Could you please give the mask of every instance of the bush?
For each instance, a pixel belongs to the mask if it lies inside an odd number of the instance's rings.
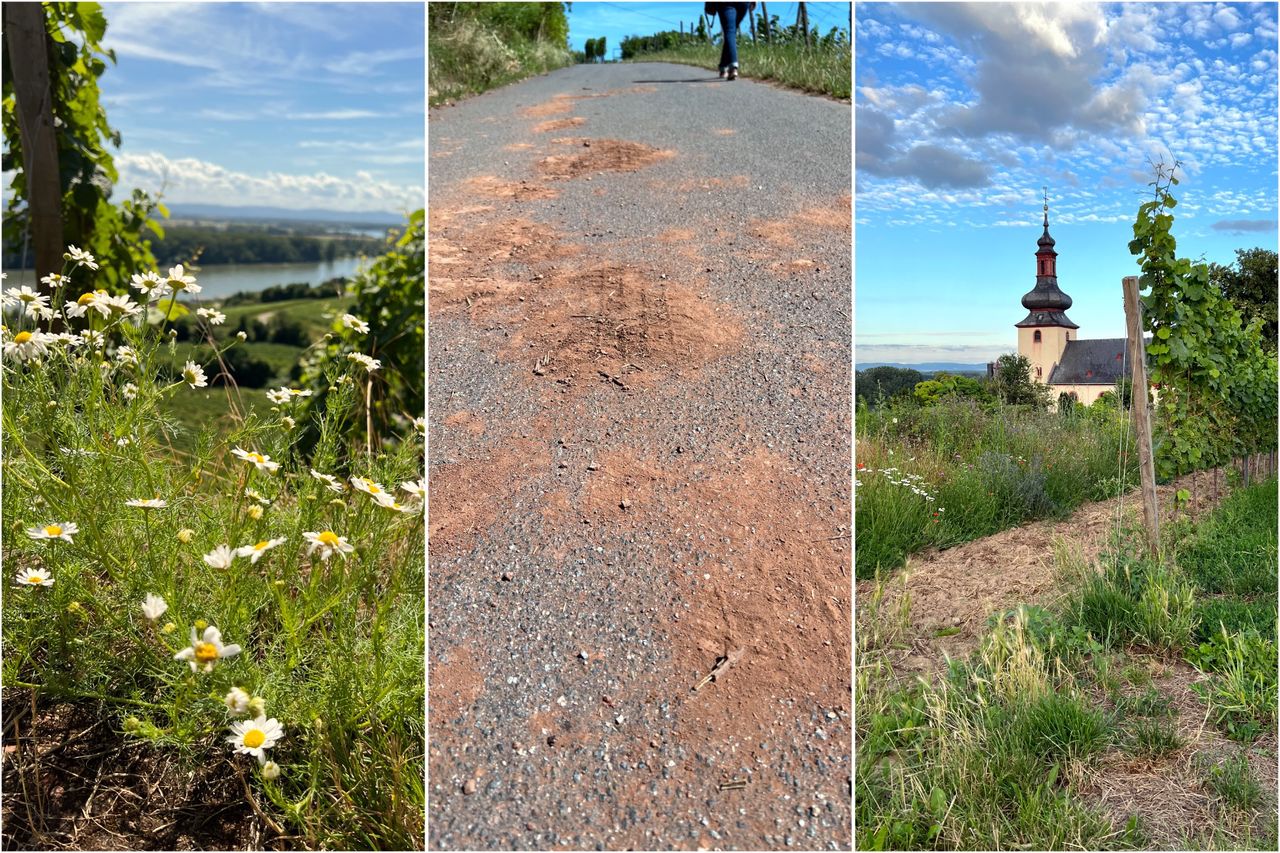
[[[1025,753],[1038,759],[1046,765],[1084,758],[1103,749],[1109,743],[1110,727],[1104,715],[1089,706],[1078,696],[1068,693],[1048,692],[1016,710],[1011,728],[1012,742]]]

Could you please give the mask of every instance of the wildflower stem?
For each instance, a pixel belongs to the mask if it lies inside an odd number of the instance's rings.
[[[91,691],[80,691],[54,690],[43,685],[29,682],[15,680],[8,683],[8,686],[29,689],[36,691],[48,691],[48,695],[56,695],[64,698],[81,699],[93,699],[109,703],[127,705],[157,710],[164,710],[166,706],[128,697],[119,697]]]

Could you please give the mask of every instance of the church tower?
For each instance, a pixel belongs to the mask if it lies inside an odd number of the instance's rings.
[[[1060,361],[1068,342],[1077,338],[1078,326],[1066,316],[1065,311],[1071,307],[1072,299],[1059,288],[1057,283],[1055,242],[1049,233],[1047,191],[1045,192],[1043,233],[1039,240],[1036,255],[1037,270],[1035,287],[1023,296],[1021,302],[1030,313],[1018,324],[1018,353],[1030,359],[1032,379],[1048,384],[1054,369]]]

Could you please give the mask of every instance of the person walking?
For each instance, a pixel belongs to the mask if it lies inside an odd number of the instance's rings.
[[[704,8],[704,14],[708,16],[718,15],[722,30],[722,49],[719,65],[719,77],[735,81],[738,76],[737,31],[742,21],[755,7],[755,3],[739,2],[735,3],[715,2],[706,2]]]

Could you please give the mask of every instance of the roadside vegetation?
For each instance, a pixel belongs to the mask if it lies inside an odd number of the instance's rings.
[[[434,107],[572,64],[574,59],[568,47],[569,28],[563,2],[521,3],[458,3],[428,2],[428,103]]]
[[[1160,558],[1142,556],[1142,537],[1130,531],[1093,567],[1060,556],[1061,596],[1050,607],[1026,606],[993,618],[976,651],[964,660],[952,660],[935,681],[907,680],[894,672],[895,650],[910,647],[910,599],[899,598],[893,610],[880,606],[894,580],[876,582],[858,597],[856,801],[857,849],[1130,849],[1275,849],[1276,794],[1258,770],[1276,761],[1276,641],[1275,622],[1277,485],[1274,479],[1237,490],[1201,523],[1170,526]],[[1173,773],[1212,818],[1201,823],[1170,808],[1168,824],[1162,823],[1158,803],[1148,815],[1104,809],[1101,792],[1117,793]],[[1166,676],[1193,666],[1189,695]],[[1215,735],[1195,734],[1206,718]]]
[[[772,81],[805,91],[848,100],[851,96],[851,73],[852,53],[847,26],[831,26],[824,35],[816,25],[804,26],[798,23],[783,27],[774,14],[767,25],[762,15],[743,22],[737,38],[740,69],[743,77]],[[690,27],[690,32],[665,31],[646,36],[630,36],[620,41],[621,56],[624,61],[671,62],[718,70],[722,36],[715,22],[700,18],[697,27]]]

